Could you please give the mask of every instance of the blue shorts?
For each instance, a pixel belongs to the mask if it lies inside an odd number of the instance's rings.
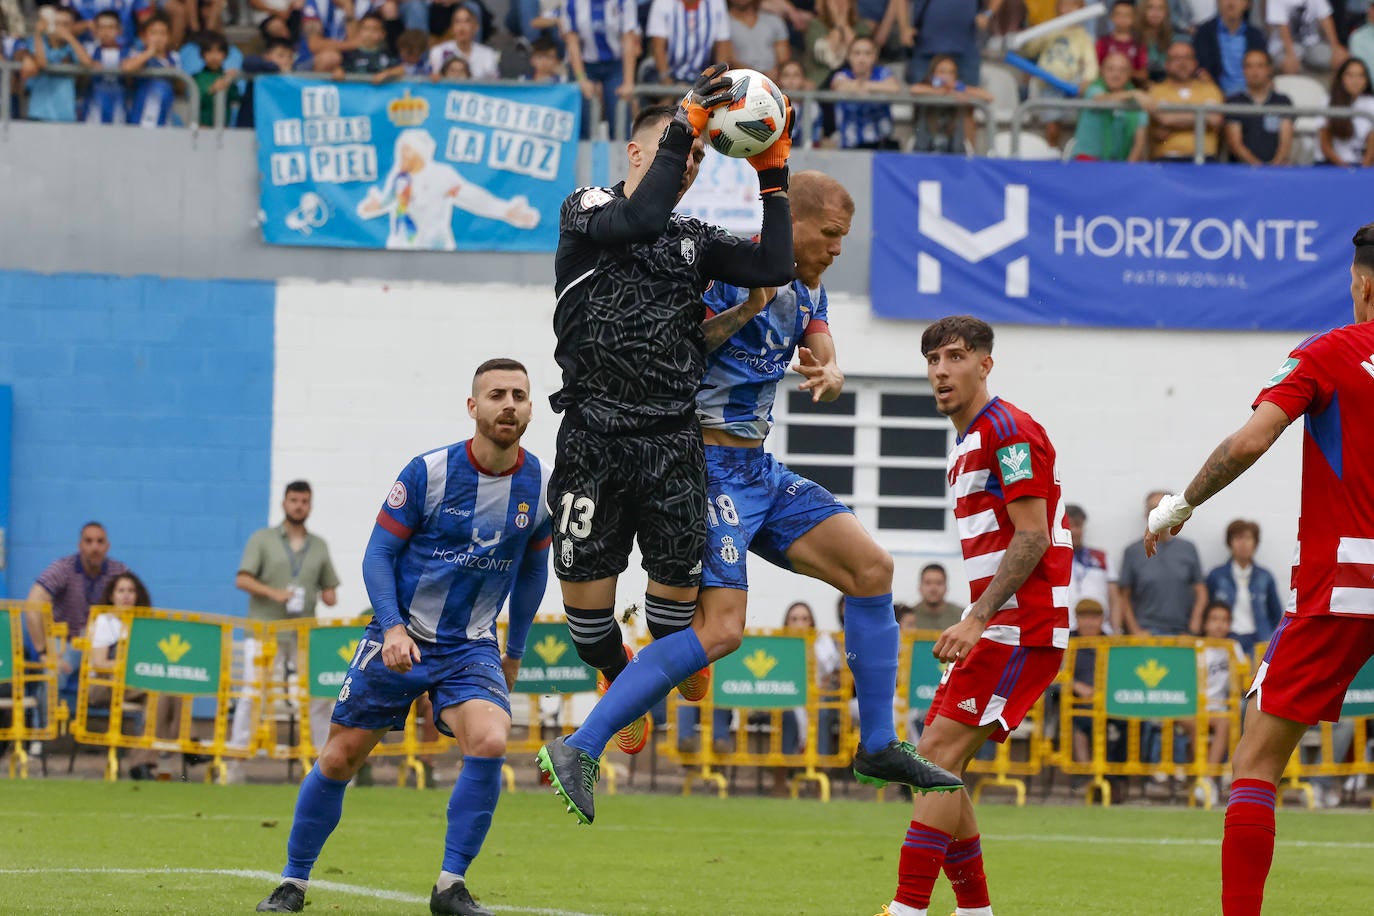
[[[404,674],[389,670],[381,660],[382,631],[375,622],[368,626],[348,670],[332,715],[332,721],[344,726],[368,730],[403,729],[411,704],[423,693],[428,692],[434,708],[435,724],[443,734],[453,738],[452,732],[439,716],[444,709],[472,700],[483,700],[496,704],[510,714],[509,699],[497,645],[494,640],[463,641],[444,645],[418,643],[422,660]]]
[[[789,470],[761,447],[745,448],[706,445],[705,451],[709,500],[707,510],[708,536],[703,564],[702,587],[722,587],[747,590],[745,552],[751,552],[780,567],[792,570],[785,554],[794,542],[829,517],[852,511],[822,486]]]

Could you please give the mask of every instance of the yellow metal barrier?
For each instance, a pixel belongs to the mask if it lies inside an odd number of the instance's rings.
[[[79,742],[109,747],[105,779],[118,778],[117,748],[124,748],[202,754],[212,758],[206,772],[206,782],[227,778],[223,758],[246,758],[256,753],[256,741],[243,748],[228,745],[228,710],[231,702],[250,702],[263,691],[261,681],[247,681],[232,666],[234,630],[242,628],[259,641],[263,640],[263,624],[234,617],[143,608],[93,607],[85,636],[72,642],[83,653],[72,735]],[[194,716],[193,703],[198,698],[208,698],[214,704],[214,716],[203,720]],[[111,657],[98,659],[91,646],[101,635],[113,640]]]
[[[1236,658],[1233,641],[1180,637],[1094,637],[1071,639],[1059,680],[1061,690],[1058,765],[1067,774],[1091,776],[1084,800],[1091,805],[1095,795],[1109,806],[1112,793],[1107,777],[1186,773],[1201,791],[1189,793],[1189,805],[1213,806],[1210,780],[1225,774],[1240,731],[1240,702],[1247,673],[1244,660]],[[1209,653],[1220,653],[1229,660],[1228,693],[1221,709],[1210,710],[1207,693]],[[1076,697],[1073,687],[1077,657],[1084,652],[1094,652],[1092,696]],[[1209,763],[1210,725],[1218,719],[1226,723],[1226,753],[1221,761]],[[1160,723],[1160,750],[1158,762],[1143,759],[1145,724],[1150,722]],[[1091,734],[1089,759],[1074,759],[1075,723],[1088,723]],[[1174,763],[1175,725],[1192,739],[1191,762]],[[1108,760],[1109,727],[1126,730],[1122,760]]]
[[[830,800],[830,778],[819,768],[848,766],[852,757],[854,731],[847,697],[852,693],[849,669],[840,663],[837,683],[823,691],[816,685],[815,632],[765,629],[747,631],[741,649],[714,664],[710,694],[697,704],[687,704],[674,692],[669,696],[667,736],[658,748],[667,758],[690,768],[684,777],[683,794],[689,794],[697,781],[714,785],[720,798],[728,795],[728,780],[717,768],[727,766],[781,767],[802,770],[789,779],[789,794],[796,799],[802,783],[815,783],[822,801]],[[799,751],[783,747],[784,717],[794,715],[797,709],[806,712],[805,742]],[[739,708],[742,722],[733,736],[715,736],[712,722],[716,708]],[[689,705],[700,709],[700,736],[680,734],[677,711]],[[828,733],[833,720],[838,738],[825,754],[821,752],[822,720]],[[765,713],[765,720],[754,725],[750,711]],[[837,638],[840,659],[844,649]]]
[[[0,741],[9,741],[11,745],[8,768],[10,778],[27,779],[29,765],[28,742],[50,740],[56,737],[68,718],[67,706],[59,701],[60,665],[66,649],[67,624],[53,622],[49,604],[35,605],[17,601],[0,601]],[[30,632],[36,631],[36,640],[42,643],[43,654],[41,661],[27,659],[24,650],[26,629]]]
[[[263,675],[266,681],[265,702],[255,729],[258,747],[266,749],[269,758],[299,760],[307,770],[327,737],[333,705],[370,618],[356,617],[343,619],[296,618],[266,623],[267,639],[264,645]]]

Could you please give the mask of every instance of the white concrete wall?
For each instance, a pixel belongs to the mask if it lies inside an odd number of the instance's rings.
[[[547,287],[330,284],[284,281],[278,289],[271,516],[278,521],[281,489],[288,480],[305,476],[316,489],[311,528],[328,539],[342,580],[340,611],[351,612],[367,604],[360,573],[361,555],[379,507],[398,471],[413,454],[468,437],[472,428],[465,409],[472,371],[480,361],[497,355],[518,358],[530,368],[536,410],[525,440],[528,450],[551,462],[557,419],[546,403],[559,381],[553,358],[552,295]],[[1218,440],[1245,421],[1254,393],[1297,341],[1290,335],[1003,327],[998,329],[992,390],[1033,414],[1047,427],[1057,447],[1067,499],[1083,504],[1089,513],[1088,542],[1108,549],[1114,558],[1143,530],[1142,496],[1153,487],[1182,488]],[[1224,560],[1223,529],[1237,515],[1256,519],[1264,530],[1259,559],[1285,580],[1297,522],[1300,434],[1293,429],[1243,480],[1208,504],[1184,534],[1194,539],[1208,568]],[[852,375],[923,376],[918,323],[873,320],[863,299],[832,297],[831,319],[842,366]],[[835,593],[829,587],[752,560],[750,624],[774,627],[791,600],[811,600],[822,627],[833,626]],[[950,565],[953,600],[967,597],[956,543],[940,554],[897,555],[897,601],[914,601],[916,572],[930,558]],[[644,579],[636,557],[623,579],[618,600],[622,606],[642,597]],[[551,584],[543,610],[559,612],[558,590]]]

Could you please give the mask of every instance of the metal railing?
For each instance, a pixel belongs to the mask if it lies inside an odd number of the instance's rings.
[[[808,138],[814,135],[814,126],[821,114],[820,109],[823,104],[846,103],[901,105],[916,108],[941,108],[974,109],[982,114],[977,129],[983,140],[977,147],[982,150],[989,148],[993,111],[991,102],[972,99],[960,99],[937,95],[916,95],[906,91],[887,93],[868,93],[861,96],[833,90],[798,90],[787,94],[795,109],[797,123],[802,125],[802,136]],[[638,84],[630,90],[636,98],[681,97],[685,87],[673,84]],[[629,139],[630,103],[624,98],[617,102],[611,134],[614,139]]]
[[[1210,113],[1228,116],[1276,115],[1287,118],[1312,117],[1361,117],[1374,123],[1374,114],[1364,110],[1345,107],[1323,107],[1288,105],[1267,105],[1232,103],[1185,104],[1181,103],[1161,103],[1152,110],[1165,113],[1185,113],[1193,115],[1194,163],[1201,164],[1206,161],[1205,142],[1207,133],[1206,118]],[[1038,110],[1121,110],[1147,113],[1146,109],[1133,100],[1119,101],[1037,98],[1024,101],[1012,112],[1010,150],[1012,158],[1017,158],[1020,151],[1020,138],[1029,115]]]
[[[125,71],[119,68],[89,67],[73,64],[54,64],[40,69],[40,75],[79,77],[117,77],[121,79],[148,80],[154,79],[171,81],[180,84],[184,89],[189,112],[181,127],[193,130],[198,130],[201,94],[192,76],[180,70],[171,68],[160,68]],[[11,98],[14,84],[13,76],[21,70],[21,64],[13,61],[0,61],[0,113],[0,127],[5,127],[11,119]]]

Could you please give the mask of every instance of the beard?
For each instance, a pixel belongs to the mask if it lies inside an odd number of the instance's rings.
[[[508,413],[494,418],[486,418],[478,417],[477,422],[477,432],[501,448],[508,448],[518,443],[528,425],[528,419],[522,422],[516,414]]]

